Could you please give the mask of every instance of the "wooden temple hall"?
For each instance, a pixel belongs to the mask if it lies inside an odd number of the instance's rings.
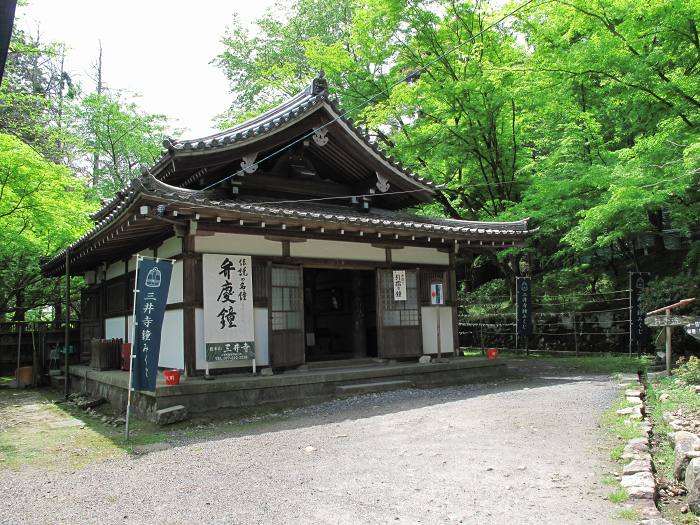
[[[206,265],[209,256],[225,256],[234,261],[249,257],[252,288],[244,298],[252,302],[255,356],[259,380],[283,382],[282,377],[300,377],[301,371],[314,370],[313,364],[341,360],[342,364],[361,363],[365,378],[389,377],[401,370],[450,374],[449,363],[416,364],[422,355],[453,355],[458,347],[455,257],[462,250],[495,250],[523,244],[529,235],[527,221],[500,223],[465,221],[419,216],[401,210],[434,201],[437,187],[387,156],[354,125],[331,100],[322,74],[304,91],[271,110],[223,132],[195,140],[166,141],[162,158],[94,214],[95,227],[42,266],[46,276],[61,276],[67,272],[86,278],[81,307],[81,346],[94,338],[130,340],[131,334],[132,295],[136,254],[175,259],[164,320],[159,367],[184,370],[186,379],[180,386],[159,388],[155,397],[170,395],[165,389],[183,394],[188,384],[215,385],[220,391],[225,377],[252,377],[235,370],[250,372],[251,360],[207,360],[207,323],[219,323],[215,292],[208,297],[206,282],[215,271]],[[83,379],[125,387],[125,380],[90,373],[86,366]],[[217,380],[198,383],[207,368]],[[274,375],[259,376],[264,368],[272,368]],[[352,381],[353,377],[343,376],[336,383]]]

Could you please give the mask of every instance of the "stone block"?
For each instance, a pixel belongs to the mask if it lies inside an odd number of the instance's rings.
[[[263,376],[270,376],[274,375],[274,373],[271,367],[267,367],[260,369],[260,375]]]
[[[635,474],[641,472],[651,472],[651,462],[649,461],[638,459],[636,459],[623,466],[623,475],[630,475]]]
[[[646,471],[628,475],[622,475],[621,484],[627,491],[631,499],[638,499],[653,500],[655,495],[655,481],[651,472]]]
[[[625,391],[625,397],[641,398],[644,392],[640,389],[629,389]]]
[[[678,431],[673,434],[675,445],[674,475],[675,479],[682,481],[685,476],[685,469],[692,458],[696,456],[695,452],[700,448],[700,438],[694,434],[686,431]]]
[[[688,464],[685,470],[685,485],[687,492],[687,504],[694,513],[700,513],[700,458],[693,458]]]
[[[427,355],[425,355],[420,357],[418,362],[421,364],[427,364],[431,363],[431,356]]]
[[[91,397],[89,398],[84,398],[76,401],[76,405],[78,408],[83,409],[93,408],[100,405],[106,403],[106,399],[99,397]]]
[[[186,420],[188,416],[186,407],[179,405],[174,406],[154,411],[154,422],[157,424],[162,426],[171,424]]]

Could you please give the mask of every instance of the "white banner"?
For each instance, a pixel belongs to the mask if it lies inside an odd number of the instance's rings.
[[[203,292],[205,351],[207,361],[223,361],[255,358],[252,275],[251,256],[235,255],[203,254]]]
[[[406,270],[393,270],[393,279],[394,301],[407,301],[406,282]]]

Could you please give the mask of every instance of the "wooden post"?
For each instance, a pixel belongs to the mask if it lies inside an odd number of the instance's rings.
[[[666,326],[665,328],[666,342],[665,340],[666,360],[666,371],[670,376],[672,365],[672,345],[671,341],[672,331],[672,326]],[[671,309],[666,309],[665,313],[668,318],[671,314]]]
[[[15,377],[17,384],[18,389],[19,387],[19,375],[20,377],[19,371],[21,364],[21,343],[22,339],[23,323],[22,321],[18,321],[18,333],[17,356],[17,365],[16,370]]]
[[[574,335],[575,351],[575,356],[578,357],[578,343],[577,330],[576,317],[575,313],[576,312],[572,313],[573,331]]]
[[[64,347],[64,354],[65,358],[64,365],[65,369],[64,378],[64,394],[66,399],[68,398],[70,389],[69,362],[69,346],[70,324],[70,249],[67,247],[65,254],[66,285],[65,288],[65,314]]]
[[[195,235],[188,234],[183,237],[183,326],[184,348],[184,356],[185,374],[187,378],[196,375],[196,328],[195,324],[196,312],[196,292],[197,286],[196,279],[200,278],[197,271],[195,248]]]
[[[366,344],[366,324],[363,297],[364,289],[362,276],[359,270],[353,270],[351,278],[351,310],[353,331],[352,332],[352,340],[353,358],[359,358],[366,357],[367,353]]]

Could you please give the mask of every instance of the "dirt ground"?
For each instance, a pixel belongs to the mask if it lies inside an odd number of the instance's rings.
[[[598,427],[599,416],[614,398],[617,384],[605,376],[593,376],[540,363],[527,363],[523,379],[427,390],[407,390],[362,396],[289,411],[282,415],[240,426],[236,434],[214,439],[191,435],[174,441],[172,448],[139,456],[120,455],[96,458],[85,466],[0,468],[0,523],[14,524],[29,523],[390,523],[542,524],[625,523],[615,517],[619,508],[605,499],[609,490],[600,480],[614,468],[607,456],[611,445]],[[31,410],[22,414],[32,428]],[[0,431],[0,445],[7,445]]]

